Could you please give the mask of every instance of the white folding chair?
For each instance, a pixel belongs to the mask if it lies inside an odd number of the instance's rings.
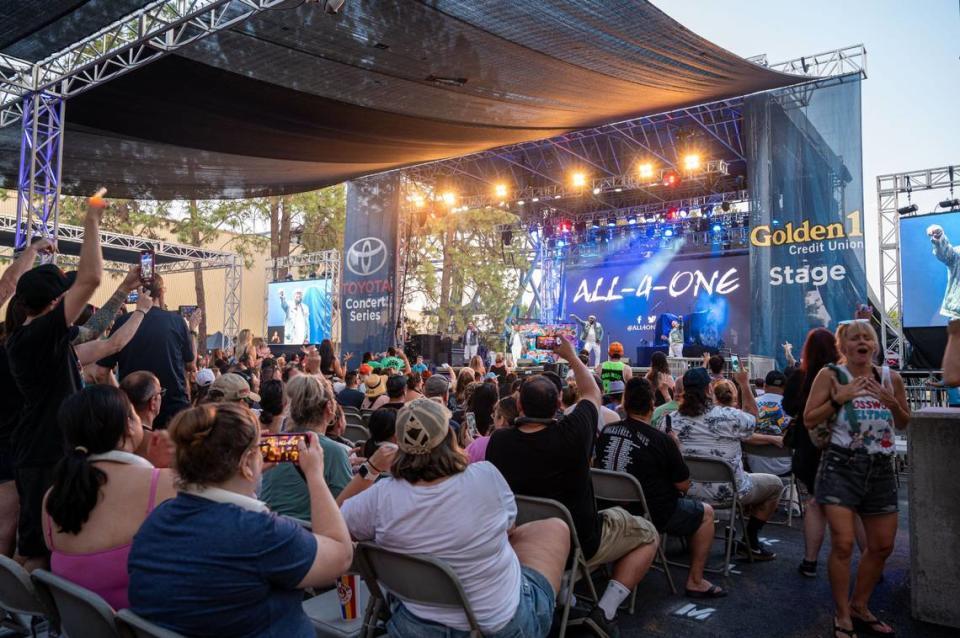
[[[124,638],[119,631],[114,610],[103,598],[91,591],[42,569],[37,569],[30,575],[37,588],[48,591],[54,602],[61,621],[61,628],[68,636],[78,638]]]
[[[28,573],[19,563],[5,556],[0,555],[0,609],[11,617],[9,621],[0,622],[0,628],[11,630],[22,636],[30,635],[36,637],[38,625],[44,618],[48,619],[48,626],[55,633],[59,633],[59,620],[53,600],[35,587]],[[25,616],[30,620],[28,625],[22,617]]]
[[[596,499],[618,504],[632,504],[639,505],[643,513],[643,517],[652,522],[642,486],[634,476],[627,473],[591,468],[591,478]],[[665,574],[670,591],[674,594],[678,593],[669,568],[664,550],[664,544],[661,538],[657,553],[661,568]],[[635,612],[636,586],[631,595],[630,605],[628,610],[631,615]]]

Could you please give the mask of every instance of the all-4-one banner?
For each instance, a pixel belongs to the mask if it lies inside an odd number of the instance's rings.
[[[752,283],[752,354],[783,358],[781,345],[785,340],[795,345],[794,354],[798,360],[801,346],[810,328],[823,327],[834,330],[839,322],[853,317],[857,304],[868,302],[865,268],[861,142],[861,108],[859,76],[851,75],[746,97],[744,116],[752,216],[750,240]]]
[[[381,351],[392,344],[395,329],[396,305],[397,250],[400,188],[398,175],[394,174],[367,177],[347,183],[344,252],[341,279],[341,352],[352,352],[358,357],[365,351]]]

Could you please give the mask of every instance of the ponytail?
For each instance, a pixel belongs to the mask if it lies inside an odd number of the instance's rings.
[[[58,419],[69,450],[64,458],[55,466],[52,485],[45,509],[61,532],[78,534],[98,501],[100,489],[107,481],[107,475],[89,461],[89,454],[103,453],[119,448],[126,437],[128,419],[133,415],[133,408],[125,393],[117,388],[106,385],[91,385],[65,399],[59,408]]]

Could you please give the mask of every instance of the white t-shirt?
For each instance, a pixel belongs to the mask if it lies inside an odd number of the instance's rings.
[[[617,412],[601,405],[598,409],[598,433],[602,431],[605,425],[618,422],[623,420]],[[563,414],[567,415],[571,414],[576,407],[577,403],[565,409]]]
[[[386,549],[411,554],[428,555],[447,563],[458,576],[482,630],[490,633],[498,631],[512,619],[519,605],[521,577],[520,563],[508,540],[507,532],[514,524],[518,512],[514,496],[507,483],[495,466],[488,462],[471,463],[465,471],[437,484],[419,487],[403,480],[384,478],[365,491],[345,501],[341,511],[352,536],[358,540],[372,540]],[[409,611],[420,618],[465,631],[470,629],[462,610],[403,602]]]

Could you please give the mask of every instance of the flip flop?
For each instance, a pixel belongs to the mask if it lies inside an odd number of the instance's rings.
[[[712,599],[725,597],[729,594],[727,591],[716,585],[711,585],[710,589],[703,591],[698,591],[687,589],[685,591],[685,595],[690,598],[697,599]]]
[[[833,632],[834,638],[837,633],[847,636],[851,638],[857,638],[856,629],[845,629],[841,627],[837,624],[836,620],[834,620],[833,627]]]
[[[859,633],[865,635],[882,637],[887,638],[894,638],[896,634],[892,627],[888,624],[876,618],[869,620],[863,619],[851,614],[851,619],[855,630]],[[891,629],[888,633],[877,629],[885,626]]]

